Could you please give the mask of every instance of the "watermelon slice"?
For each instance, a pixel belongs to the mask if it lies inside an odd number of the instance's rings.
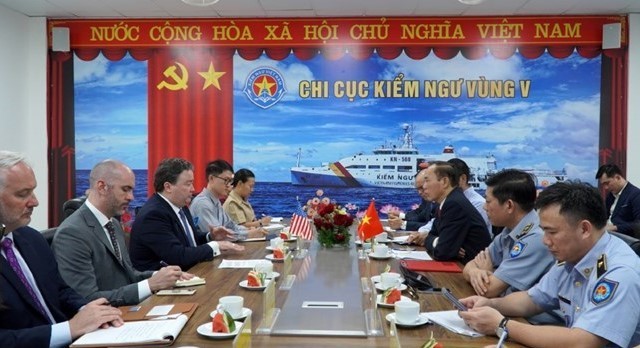
[[[401,299],[401,292],[399,289],[395,288],[391,288],[386,290],[383,294],[383,302],[387,304],[393,304]]]
[[[251,271],[248,273],[247,280],[247,286],[252,287],[259,287],[264,286],[265,277],[265,273],[259,273],[255,271]]]
[[[273,258],[276,259],[283,259],[284,257],[284,251],[282,249],[278,248],[277,248],[273,250]]]
[[[212,320],[212,331],[219,333],[229,333],[235,331],[235,322],[232,317],[227,311],[223,310],[222,313],[218,311]]]
[[[284,240],[286,240],[290,239],[290,234],[289,232],[281,231],[280,234],[280,238]]]

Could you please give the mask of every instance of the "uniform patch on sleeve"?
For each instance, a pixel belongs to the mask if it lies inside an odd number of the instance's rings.
[[[608,301],[612,298],[619,283],[604,278],[596,284],[592,295],[591,302],[597,305]]]
[[[510,257],[513,258],[514,258],[520,255],[525,248],[526,246],[526,244],[520,241],[516,243],[515,243],[510,252]]]

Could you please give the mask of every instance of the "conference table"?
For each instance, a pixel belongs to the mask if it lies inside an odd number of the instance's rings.
[[[215,310],[220,296],[237,295],[244,297],[244,307],[251,309],[251,334],[245,333],[243,346],[247,346],[248,339],[252,347],[386,347],[394,346],[409,347],[419,347],[432,335],[446,347],[486,347],[497,343],[496,336],[489,336],[472,338],[454,333],[438,325],[429,324],[408,328],[397,327],[395,333],[390,330],[390,323],[384,318],[395,309],[378,307],[371,301],[373,289],[367,289],[368,280],[371,276],[378,275],[389,265],[392,271],[398,272],[400,262],[394,258],[379,260],[371,258],[352,242],[349,248],[322,248],[316,240],[288,243],[292,255],[289,276],[284,276],[284,262],[274,262],[274,271],[281,273],[275,284],[275,307],[280,314],[270,323],[263,315],[263,291],[247,290],[238,284],[247,278],[248,268],[218,268],[223,260],[240,260],[263,259],[270,254],[268,241],[244,242],[245,250],[241,252],[224,253],[211,261],[198,264],[188,271],[205,279],[207,284],[191,287],[197,291],[191,296],[150,296],[142,305],[160,305],[184,302],[195,302],[199,305],[172,346],[177,347],[185,346],[206,347],[212,346],[233,347],[233,338],[221,340],[203,336],[196,332],[199,325],[211,322],[210,313]],[[473,295],[473,290],[460,273],[423,272],[435,287],[448,287],[457,298]],[[439,293],[418,293],[421,312],[452,310],[452,304]],[[341,310],[325,309],[303,309],[299,304],[305,300],[332,300],[343,305]],[[510,341],[508,347],[522,347]],[[394,249],[400,246],[390,244]],[[286,289],[281,289],[284,282]]]

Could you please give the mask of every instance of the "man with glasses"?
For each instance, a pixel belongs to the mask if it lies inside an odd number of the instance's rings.
[[[185,270],[200,262],[211,260],[222,251],[226,250],[235,251],[243,251],[244,247],[222,240],[226,235],[226,231],[210,228],[201,231],[194,222],[187,206],[191,200],[194,189],[193,183],[194,179],[192,163],[180,158],[170,158],[162,161],[156,170],[154,176],[154,188],[156,192],[142,207],[137,215],[132,228],[130,244],[130,256],[134,267],[141,271],[152,270],[157,270],[166,264],[176,265]]]
[[[190,211],[193,216],[196,223],[201,229],[206,230],[213,228],[223,228],[230,232],[230,239],[240,240],[263,237],[267,234],[267,231],[261,228],[249,228],[236,224],[224,210],[221,199],[227,197],[232,187],[233,175],[233,168],[226,160],[218,159],[207,164],[205,172],[207,180],[207,186],[193,200],[190,206]]]

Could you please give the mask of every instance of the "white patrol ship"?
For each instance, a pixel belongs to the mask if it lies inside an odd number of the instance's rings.
[[[452,145],[446,145],[441,154],[427,155],[421,155],[413,145],[412,133],[414,128],[407,123],[402,126],[404,133],[401,146],[385,145],[375,149],[370,155],[360,153],[331,163],[323,163],[317,167],[300,166],[301,149],[298,153],[296,166],[291,168],[291,181],[292,185],[323,187],[374,187],[397,188],[414,188],[414,175],[429,162],[438,160],[443,161],[458,157]],[[487,189],[484,181],[498,170],[496,160],[492,154],[485,157],[459,157],[466,162],[471,172],[470,185],[476,189],[483,190]],[[525,169],[525,171],[533,175],[537,187],[545,187],[558,181],[563,181],[567,178],[564,172],[545,171]]]

